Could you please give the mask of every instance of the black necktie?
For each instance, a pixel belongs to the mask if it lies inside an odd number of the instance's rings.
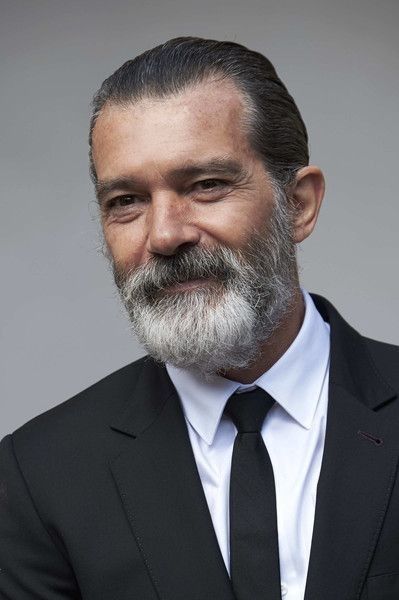
[[[272,465],[260,432],[265,418],[274,401],[272,397],[259,387],[252,391],[232,395],[226,405],[225,412],[233,421],[238,431],[234,443],[230,483],[230,562],[232,583],[237,600],[281,600],[281,590],[279,564],[277,524],[275,489]]]

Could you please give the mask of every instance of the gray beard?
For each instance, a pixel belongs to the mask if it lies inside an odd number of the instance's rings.
[[[266,234],[255,233],[246,248],[239,251],[223,246],[208,248],[197,246],[188,247],[173,256],[154,255],[146,264],[127,272],[113,264],[114,277],[134,332],[149,354],[157,361],[200,372],[204,375],[223,374],[230,370],[249,367],[259,356],[261,348],[271,337],[292,307],[297,287],[297,271],[295,245],[292,239],[291,212],[285,196],[277,198]],[[165,288],[181,282],[203,278],[212,280],[201,287],[183,291],[165,292]]]

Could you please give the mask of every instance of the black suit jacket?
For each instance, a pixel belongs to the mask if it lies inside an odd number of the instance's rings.
[[[38,417],[2,441],[0,455],[0,598],[6,600],[64,600],[235,600],[221,555],[196,467],[178,397],[165,369],[146,357],[120,370],[72,399]],[[305,600],[399,600],[399,484],[397,473],[399,446],[399,348],[362,338],[339,315],[327,301],[314,297],[324,319],[330,322],[332,344],[326,441],[318,489],[314,529]]]

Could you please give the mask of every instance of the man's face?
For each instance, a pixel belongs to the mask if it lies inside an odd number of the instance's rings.
[[[202,84],[179,95],[157,100],[147,99],[126,108],[112,106],[101,112],[94,131],[93,154],[99,185],[99,197],[106,243],[115,263],[125,269],[144,264],[154,255],[173,255],[185,245],[199,245],[210,248],[218,244],[238,249],[243,247],[255,230],[263,230],[269,219],[274,199],[273,189],[262,163],[250,149],[243,121],[243,108],[241,95],[231,82]]]
[[[146,99],[132,105],[105,107],[98,118],[93,134],[93,157],[98,180],[97,188],[106,245],[113,263],[116,280],[136,331],[149,352],[159,359],[181,366],[195,366],[204,371],[221,371],[247,363],[279,322],[292,297],[294,254],[288,220],[276,212],[276,191],[260,160],[249,147],[244,120],[245,111],[241,94],[230,81],[205,83],[164,99]]]

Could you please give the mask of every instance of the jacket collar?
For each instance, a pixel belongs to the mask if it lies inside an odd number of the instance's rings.
[[[395,398],[397,393],[385,380],[374,363],[370,355],[364,338],[346,322],[330,302],[318,295],[312,294],[313,301],[324,320],[330,324],[331,336],[330,383],[341,386],[367,406],[373,410]]]
[[[132,437],[136,437],[145,432],[154,422],[158,418],[169,399],[177,393],[163,365],[158,364],[150,357],[144,357],[141,369],[134,386],[130,389],[122,390],[130,395],[126,399],[124,409],[115,415],[110,424],[111,428],[116,431],[126,434]]]

